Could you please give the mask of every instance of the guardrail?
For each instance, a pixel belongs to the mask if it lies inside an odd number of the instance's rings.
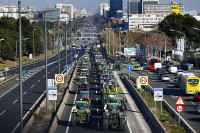
[[[0,86],[16,78],[18,75],[16,75],[0,83]]]
[[[168,103],[164,98],[163,103],[163,107],[164,105],[167,109],[177,120],[178,122],[179,116],[179,115]],[[198,133],[184,120],[185,119],[180,116],[180,122],[183,126],[184,124],[184,126],[189,132],[194,133]],[[144,87],[152,94],[154,94],[153,88],[149,85]],[[130,79],[134,81],[135,83],[136,79],[130,75]],[[127,75],[129,74],[124,74]]]

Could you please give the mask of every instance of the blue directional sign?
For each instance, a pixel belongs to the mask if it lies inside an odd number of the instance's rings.
[[[131,71],[132,70],[132,66],[130,65],[128,65],[127,68],[128,71]]]
[[[70,69],[70,64],[69,66],[68,64],[66,69],[66,65],[65,65],[64,69],[65,67],[65,71],[67,69],[68,70]]]

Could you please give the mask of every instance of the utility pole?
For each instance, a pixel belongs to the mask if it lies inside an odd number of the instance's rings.
[[[115,42],[114,37],[114,29],[113,32],[113,59],[114,57],[114,47],[115,43],[114,40]]]
[[[106,28],[106,44],[107,42],[106,46],[107,54],[108,52],[108,30]]]
[[[71,66],[72,64],[72,51],[73,53],[72,48],[72,22],[70,23],[71,29]]]
[[[119,30],[119,37],[120,49],[120,56],[119,54],[120,57],[120,61],[121,59],[121,45],[120,32],[120,27]]]
[[[54,25],[54,32],[53,30],[54,34],[53,32],[54,36],[54,52],[55,50],[55,22]]]
[[[58,74],[60,74],[60,46],[59,33],[59,18],[57,18],[57,25],[58,23],[57,28],[57,34],[58,48]],[[58,89],[60,94],[60,85],[58,83]]]
[[[19,89],[20,99],[20,133],[23,133],[23,102],[22,87],[22,50],[21,35],[21,1],[18,1],[18,5],[19,17],[19,80],[20,78],[19,82],[20,90]]]
[[[68,74],[67,65],[67,55],[68,57],[67,52],[67,22],[65,20],[66,26],[66,81],[67,79]]]
[[[110,27],[109,29],[109,56],[110,54]]]

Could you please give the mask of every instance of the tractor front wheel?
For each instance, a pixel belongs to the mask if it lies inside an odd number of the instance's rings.
[[[124,118],[121,118],[120,121],[120,130],[123,131],[124,131],[126,123]]]

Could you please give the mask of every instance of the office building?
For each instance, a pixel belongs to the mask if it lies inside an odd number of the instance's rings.
[[[182,12],[184,12],[184,5],[180,3],[178,4],[174,2],[170,3],[172,4],[143,4],[143,13],[146,14],[163,14],[167,15],[171,14],[171,6],[179,6],[179,10],[180,14]]]
[[[166,16],[168,15],[154,14],[130,14],[129,17],[129,30],[135,31],[136,29],[140,29],[144,31],[150,31],[154,29],[156,24],[157,24],[161,21],[164,20],[165,16]]]
[[[72,4],[68,4],[56,3],[56,8],[62,9],[61,10],[61,12],[64,13],[69,14],[69,18],[72,19],[73,19],[74,15],[74,6]]]
[[[108,17],[115,17],[116,19],[117,15],[117,11],[119,10],[122,10],[123,12],[123,4],[122,0],[110,0],[110,16]]]
[[[16,19],[18,19],[18,14],[17,11],[19,9],[15,6],[1,5],[0,6],[0,12],[6,12],[4,13],[0,13],[0,18],[3,17],[12,17]],[[17,13],[12,13],[15,12]]]
[[[142,12],[142,0],[128,0],[128,4],[127,2],[128,8],[128,14],[141,14]]]
[[[111,7],[106,3],[102,3],[98,5],[98,11],[100,15],[103,15],[104,14],[104,10],[106,10]]]

